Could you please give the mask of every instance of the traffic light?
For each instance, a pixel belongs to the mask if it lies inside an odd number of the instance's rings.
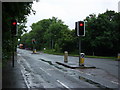
[[[32,39],[32,44],[36,44],[36,40],[34,39]]]
[[[85,36],[85,25],[84,21],[78,21],[78,30],[79,36]]]
[[[77,34],[77,22],[75,22],[75,35],[79,36]]]
[[[17,21],[15,20],[11,20],[11,33],[14,37],[17,33]]]
[[[83,21],[79,21],[75,23],[75,28],[77,36],[85,36],[85,22]]]

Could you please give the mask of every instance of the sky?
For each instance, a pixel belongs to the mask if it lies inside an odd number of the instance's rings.
[[[107,11],[105,10],[115,10],[113,11],[118,12],[118,3],[120,0],[39,0],[39,2],[34,2],[34,5],[33,3],[32,7],[34,11],[35,9],[36,13],[35,15],[32,14],[27,17],[28,19],[28,21],[26,25],[27,26],[27,30],[29,31],[31,30],[30,25],[31,27],[32,23],[35,23],[41,20],[46,19],[52,18],[53,16],[59,18],[57,19],[61,19],[64,23],[66,25],[71,29],[74,29],[75,27],[75,22],[78,21],[83,20],[88,16],[90,15],[88,14],[93,14],[93,13],[97,15],[103,13]]]

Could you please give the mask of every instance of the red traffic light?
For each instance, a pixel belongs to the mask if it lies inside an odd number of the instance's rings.
[[[83,26],[83,23],[78,24],[81,26]]]
[[[36,40],[31,40],[34,41]]]
[[[17,35],[17,20],[16,19],[12,19],[11,22],[11,33],[13,36]]]
[[[16,25],[17,23],[18,22],[13,22],[12,25]]]
[[[85,22],[83,21],[77,21],[79,22],[75,22],[75,27],[77,37],[78,36],[85,36]]]

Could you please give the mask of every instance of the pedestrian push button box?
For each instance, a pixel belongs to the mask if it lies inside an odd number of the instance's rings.
[[[85,54],[83,53],[80,54],[82,59],[83,58],[85,57]]]
[[[80,53],[81,58],[80,59],[80,65],[83,66],[84,66],[84,60],[85,54],[84,53]]]

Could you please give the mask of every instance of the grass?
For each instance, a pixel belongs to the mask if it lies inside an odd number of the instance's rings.
[[[57,52],[53,49],[48,49],[50,50],[45,50],[42,52],[49,54],[60,55],[64,55],[64,53],[61,53]]]
[[[112,57],[102,56],[90,56],[88,55],[85,57],[90,58],[96,58],[109,59],[116,59],[116,57]]]
[[[101,56],[95,56],[85,55],[86,58],[94,58],[107,59],[116,59],[118,57],[113,57]],[[60,53],[55,51],[54,49],[49,49],[51,50],[45,50],[42,52],[49,54],[60,55],[64,55],[64,53]],[[72,53],[68,53],[69,56],[73,56],[78,57],[80,55]]]

